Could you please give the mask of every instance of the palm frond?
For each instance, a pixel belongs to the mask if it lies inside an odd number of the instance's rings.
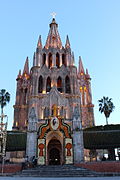
[[[6,104],[10,102],[10,94],[8,92],[7,93],[5,89],[1,89],[0,92],[0,103],[2,110],[4,107],[4,106],[8,105]]]
[[[111,102],[112,98],[107,97],[103,96],[103,98],[99,100],[98,99],[99,105],[99,110],[102,114],[104,112],[105,117],[108,118],[109,118],[109,117],[111,113],[111,111],[112,113],[115,107],[112,101]]]

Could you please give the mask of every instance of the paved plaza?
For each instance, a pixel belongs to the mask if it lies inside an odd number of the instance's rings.
[[[46,178],[34,177],[0,177],[0,180],[69,180],[67,179],[72,180],[120,180],[120,179],[119,175],[118,177],[113,177],[115,176],[111,177],[73,177],[69,178],[71,177],[67,177],[63,178],[65,177],[61,178],[47,178],[45,177]]]

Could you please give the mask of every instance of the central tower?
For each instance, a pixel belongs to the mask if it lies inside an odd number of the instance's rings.
[[[58,25],[53,17],[50,27],[47,39],[44,47],[43,48],[40,35],[37,45],[36,51],[33,58],[33,66],[29,73],[28,62],[28,58],[27,58],[24,69],[23,74],[20,71],[17,78],[17,82],[16,103],[14,107],[14,122],[13,129],[18,130],[27,131],[27,147],[26,151],[29,161],[32,161],[33,156],[37,157],[37,161],[39,165],[60,164],[67,164],[78,163],[84,159],[83,150],[84,149],[83,142],[83,134],[82,127],[88,127],[94,125],[93,107],[91,98],[90,83],[90,77],[87,70],[85,74],[83,67],[81,58],[79,61],[79,66],[78,70],[74,63],[74,54],[72,53],[68,36],[66,38],[66,43],[63,47],[60,36],[58,32]],[[81,90],[82,88],[84,92]]]

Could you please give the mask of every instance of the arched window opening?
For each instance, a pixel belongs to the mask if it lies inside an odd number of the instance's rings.
[[[49,68],[52,67],[52,55],[53,54],[49,53],[48,58],[48,66]]]
[[[62,160],[61,161],[61,157],[62,147],[60,141],[55,138],[54,138],[50,140],[48,146],[48,161],[49,165],[60,165]]]
[[[66,76],[65,81],[65,92],[67,93],[71,93],[70,84],[70,80],[68,76]]]
[[[56,67],[59,68],[60,66],[60,57],[58,52],[56,55]]]
[[[43,80],[42,76],[39,77],[38,88],[38,93],[42,93],[43,89]]]
[[[65,54],[62,54],[62,64],[64,64],[66,66]]]
[[[57,90],[62,93],[62,80],[60,76],[59,76],[57,80]]]
[[[44,52],[43,57],[43,65],[47,64],[46,63],[46,54]]]
[[[47,79],[46,88],[46,92],[50,92],[51,88],[51,80],[49,76]]]

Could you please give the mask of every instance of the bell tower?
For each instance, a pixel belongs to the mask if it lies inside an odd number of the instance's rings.
[[[79,65],[78,69],[75,65],[74,53],[72,52],[71,45],[68,35],[66,37],[66,41],[63,46],[58,30],[58,25],[56,22],[55,17],[53,17],[52,21],[49,25],[49,31],[46,40],[45,45],[42,44],[42,39],[39,35],[37,46],[33,58],[33,65],[29,72],[28,59],[27,57],[24,68],[23,73],[19,72],[17,79],[16,101],[14,107],[14,117],[13,130],[26,131],[27,133],[26,155],[28,156],[28,160],[31,161],[34,155],[37,159],[38,165],[44,165],[55,164],[57,165],[79,163],[84,160],[84,156],[83,149],[84,151],[83,136],[83,128],[89,127],[94,125],[94,118],[91,89],[90,84],[91,79],[89,73],[88,75],[88,70],[84,71],[84,69],[81,58],[79,60]]]
[[[25,131],[27,130],[28,118],[28,100],[30,84],[30,78],[29,69],[28,58],[27,56],[26,61],[24,67],[24,69],[22,75],[20,70],[16,80],[17,82],[16,99],[16,101],[14,107],[14,121],[12,129],[14,130]]]
[[[81,107],[82,123],[82,127],[84,128],[91,127],[95,125],[94,120],[94,114],[93,110],[94,106],[92,103],[92,99],[91,86],[90,80],[91,80],[89,73],[88,75],[88,71],[87,68],[85,73],[81,57],[79,57],[79,61],[78,78],[78,84],[81,97]]]

